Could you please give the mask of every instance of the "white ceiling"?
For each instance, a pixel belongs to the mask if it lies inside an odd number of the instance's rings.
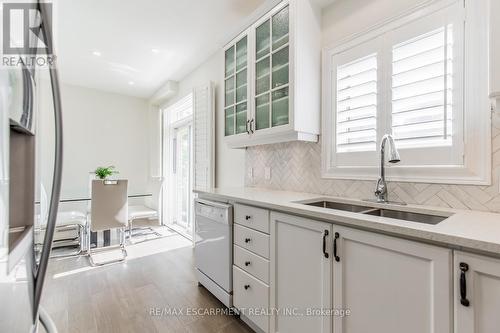
[[[267,0],[104,0],[58,0],[54,9],[55,39],[62,82],[133,96],[148,98],[167,80],[179,80],[199,65],[222,46],[229,33],[244,22],[246,18]],[[335,0],[313,0],[323,7],[331,3]],[[93,55],[97,50],[101,56]]]

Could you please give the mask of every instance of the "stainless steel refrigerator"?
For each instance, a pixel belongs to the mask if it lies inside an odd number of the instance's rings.
[[[0,332],[38,332],[39,322],[50,332],[57,331],[47,314],[40,306],[55,225],[61,184],[62,162],[62,121],[61,102],[56,66],[49,69],[54,109],[55,133],[55,153],[52,190],[50,198],[48,215],[43,244],[35,247],[34,234],[40,219],[36,217],[35,202],[35,178],[37,166],[35,154],[37,136],[36,123],[37,111],[36,80],[37,68],[22,66],[0,69]],[[49,23],[51,19],[42,7],[39,14],[42,23],[42,33],[48,50],[52,51],[52,32]]]

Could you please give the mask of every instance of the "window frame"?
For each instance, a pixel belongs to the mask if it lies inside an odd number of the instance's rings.
[[[407,148],[399,150],[403,160],[412,162],[389,165],[387,178],[393,181],[487,185],[491,185],[491,121],[490,102],[488,96],[488,65],[484,57],[488,49],[487,24],[482,17],[487,11],[487,0],[442,0],[418,6],[400,16],[392,18],[366,30],[326,47],[323,51],[322,152],[322,178],[372,180],[378,178],[379,168],[378,148],[375,152],[363,152],[364,157],[359,157],[361,153],[336,153],[336,68],[334,60],[341,53],[371,44],[373,40],[378,40],[380,45],[377,60],[380,69],[377,78],[384,77],[378,83],[377,91],[382,92],[377,101],[377,149],[383,135],[387,131],[386,124],[390,124],[392,107],[386,107],[392,103],[391,93],[385,93],[391,89],[392,69],[387,70],[387,62],[388,52],[392,53],[392,48],[396,43],[393,35],[396,31],[412,29],[414,21],[417,26],[428,17],[435,13],[453,6],[461,7],[457,16],[463,30],[462,41],[463,57],[457,57],[462,66],[461,80],[463,87],[459,94],[462,102],[458,105],[464,108],[455,113],[463,115],[460,126],[456,128],[454,120],[453,147],[456,149],[447,164],[430,164],[434,155],[428,153],[428,148]],[[428,159],[419,164],[415,163],[415,156],[421,157],[424,151]],[[346,157],[353,163],[344,163]],[[441,149],[436,149],[435,158]]]

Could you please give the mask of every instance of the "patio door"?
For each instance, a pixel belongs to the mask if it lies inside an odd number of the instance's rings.
[[[193,118],[192,95],[190,95],[164,110],[163,119],[163,164],[162,173],[166,180],[166,184],[163,197],[163,201],[164,223],[171,228],[192,240],[193,230],[193,163]]]
[[[190,122],[181,127],[173,129],[173,136],[172,143],[173,151],[172,162],[174,183],[175,189],[173,198],[175,202],[174,204],[173,221],[174,227],[177,227],[179,231],[190,237],[192,236],[192,217],[191,213],[192,201],[192,129],[192,123]]]

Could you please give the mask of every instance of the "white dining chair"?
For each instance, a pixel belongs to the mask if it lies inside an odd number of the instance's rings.
[[[87,215],[85,212],[77,210],[69,210],[67,211],[60,211],[57,213],[56,226],[53,240],[52,249],[71,247],[76,247],[76,250],[68,253],[52,253],[50,257],[62,257],[75,256],[81,254],[85,249],[86,238],[85,235],[85,228],[87,224]],[[37,226],[38,224],[39,229],[35,239],[37,246],[40,246],[43,242],[48,216],[48,198],[45,188],[42,183],[40,186],[40,204],[39,213],[36,217],[38,221]]]
[[[128,180],[93,180],[91,192],[91,212],[87,230],[87,247],[89,256],[89,260],[92,266],[97,266],[115,262],[119,262],[125,260],[127,253],[125,247],[125,232],[128,220],[128,196],[127,192],[128,184]],[[111,250],[117,246],[104,247],[100,249],[91,249],[90,244],[90,232],[98,232],[113,229],[118,229],[120,234],[118,247],[121,249],[121,258],[102,261],[97,263],[93,258],[94,254],[100,253]]]
[[[128,213],[128,232],[129,242],[133,244],[133,236],[144,236],[149,234],[153,234],[158,237],[162,236],[151,227],[161,225],[161,203],[160,203],[163,186],[163,178],[155,177],[151,181],[151,197],[146,199],[144,205],[130,205]],[[134,234],[134,230],[139,232]]]

